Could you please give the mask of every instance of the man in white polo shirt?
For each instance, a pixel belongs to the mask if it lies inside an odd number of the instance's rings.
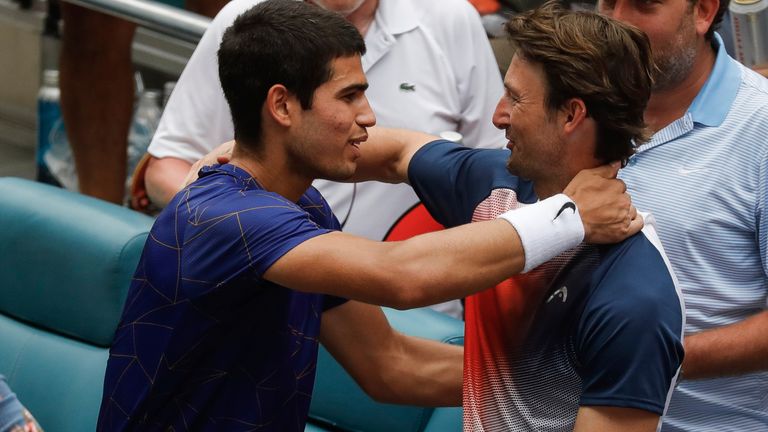
[[[659,234],[684,293],[687,312],[683,377],[673,396],[662,431],[768,431],[768,313],[765,306],[768,299],[768,219],[765,214],[768,197],[768,81],[729,57],[715,31],[727,6],[727,0],[665,0],[650,3],[627,0],[601,0],[598,5],[600,12],[639,27],[648,34],[660,70],[644,118],[656,133],[648,143],[641,145],[620,175],[626,182],[637,207],[654,213],[658,224]]]

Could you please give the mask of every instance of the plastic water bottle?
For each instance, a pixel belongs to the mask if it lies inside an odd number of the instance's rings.
[[[155,90],[145,90],[141,92],[139,99],[133,118],[128,138],[127,159],[127,171],[126,187],[130,187],[133,173],[138,163],[146,152],[160,119],[161,111],[159,103],[160,99],[160,92]]]
[[[166,106],[169,99],[173,90],[174,90],[176,83],[176,81],[168,81],[164,83],[163,90],[163,102],[162,104],[163,108]]]
[[[54,124],[61,119],[60,97],[60,93],[58,85],[58,70],[45,70],[43,73],[43,81],[37,97],[37,123],[36,180],[43,182],[58,185],[48,169],[44,161],[45,154],[49,151],[50,147],[49,136]]]
[[[37,166],[37,180],[43,182],[65,187],[74,191],[78,190],[77,177],[72,153],[67,138],[60,107],[59,74],[57,70],[45,70],[43,74],[43,84],[38,93],[38,125],[36,162]]]

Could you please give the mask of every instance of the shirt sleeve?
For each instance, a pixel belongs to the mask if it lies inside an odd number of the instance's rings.
[[[218,215],[195,223],[192,228],[200,233],[188,233],[183,259],[187,262],[183,267],[191,272],[187,277],[196,280],[213,280],[221,284],[237,277],[245,271],[251,271],[254,276],[260,277],[278,260],[295,247],[312,238],[333,231],[317,225],[307,213],[294,204],[275,197],[266,197],[257,204],[245,209],[233,209],[231,213]]]
[[[350,299],[335,296],[331,295],[324,295],[323,304],[323,312],[324,312],[341,305],[347,302]]]
[[[304,212],[283,207],[285,208],[272,209],[249,223],[249,227],[245,234],[245,245],[251,258],[251,264],[258,275],[262,275],[280,258],[295,247],[309,239],[329,232],[332,230],[323,228],[314,223]]]
[[[762,266],[764,274],[768,276],[768,217],[765,213],[768,209],[768,154],[763,154],[760,163],[757,198],[757,205],[755,211],[756,238],[758,239]]]
[[[682,334],[683,322],[683,310],[679,292],[662,258],[644,237],[638,236],[633,247],[620,250],[620,257],[610,266],[604,275],[595,275],[600,281],[582,316],[576,340],[579,365],[583,382],[581,405],[623,407],[640,409],[663,415],[683,358]]]
[[[493,189],[500,188],[512,189],[535,201],[531,185],[508,173],[505,165],[510,152],[505,149],[470,149],[448,141],[438,140],[424,146],[414,154],[408,168],[409,182],[430,213],[438,222],[447,227],[455,226],[471,222],[474,211],[478,204],[488,197]]]

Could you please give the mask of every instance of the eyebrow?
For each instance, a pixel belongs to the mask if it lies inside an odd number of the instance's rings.
[[[511,94],[512,95],[518,95],[518,94],[517,90],[513,89],[508,83],[504,82],[503,85],[507,93]]]
[[[350,85],[343,88],[339,90],[339,91],[335,94],[340,95],[352,92],[364,92],[368,89],[369,85],[367,82],[365,83],[359,83]]]

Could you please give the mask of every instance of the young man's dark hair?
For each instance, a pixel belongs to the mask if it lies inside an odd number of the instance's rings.
[[[269,88],[276,84],[282,84],[298,98],[303,109],[311,109],[313,95],[316,89],[331,77],[330,63],[334,58],[365,54],[365,45],[359,31],[339,14],[322,9],[307,3],[293,0],[268,0],[241,14],[224,34],[218,53],[219,75],[223,91],[229,105],[233,120],[235,140],[250,145],[259,145],[261,132],[261,110]]]
[[[577,98],[584,100],[589,116],[597,122],[598,129],[595,157],[604,162],[619,160],[625,162],[634,150],[633,141],[638,144],[646,141],[649,135],[642,117],[652,89],[653,60],[647,36],[635,28],[611,19],[591,13],[575,13],[565,10],[554,0],[539,8],[516,16],[507,23],[506,28],[510,39],[517,49],[517,54],[526,59],[542,65],[548,87],[546,102],[551,112],[559,109],[568,99]],[[592,44],[595,39],[605,41],[599,45]]]

